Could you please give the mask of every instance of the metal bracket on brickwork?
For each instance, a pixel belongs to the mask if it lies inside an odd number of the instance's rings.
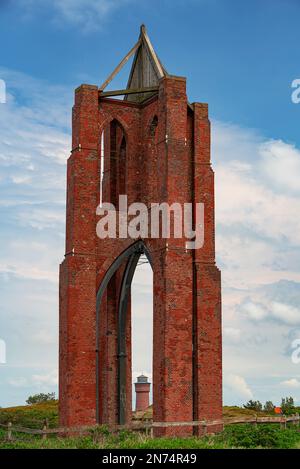
[[[79,152],[83,149],[82,148],[81,144],[78,144],[78,146],[72,149],[71,152],[72,153],[78,150]]]

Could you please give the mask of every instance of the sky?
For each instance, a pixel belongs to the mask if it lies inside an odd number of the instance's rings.
[[[222,271],[224,403],[240,405],[251,399],[279,403],[282,397],[292,395],[300,406],[300,364],[292,360],[296,340],[300,338],[300,142],[300,105],[292,102],[292,81],[300,77],[300,2],[296,0],[61,0],[0,0],[0,79],[6,83],[6,103],[0,103],[0,205],[1,217],[0,240],[0,345],[6,343],[6,363],[0,364],[0,406],[23,404],[31,393],[57,391],[58,293],[58,266],[64,256],[66,163],[70,149],[71,124],[70,120],[74,88],[83,83],[100,85],[137,40],[140,24],[145,23],[154,47],[169,73],[187,77],[188,101],[208,102],[212,124],[212,157],[216,183],[217,262]],[[144,264],[135,275],[133,288],[134,330],[134,376],[143,371],[151,375],[151,270]],[[129,64],[110,86],[116,89],[125,87]]]

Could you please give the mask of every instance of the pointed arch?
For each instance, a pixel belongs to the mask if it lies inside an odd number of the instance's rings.
[[[123,276],[119,298],[118,315],[118,331],[117,335],[118,341],[118,416],[119,424],[126,424],[126,342],[125,338],[126,318],[130,289],[132,281],[138,261],[141,255],[145,254],[153,270],[153,263],[151,254],[145,243],[141,239],[123,251],[115,260],[108,269],[98,289],[96,299],[96,411],[97,421],[99,424],[99,410],[100,406],[99,399],[99,347],[100,349],[99,338],[100,312],[101,302],[105,291],[111,279],[124,262],[127,261],[126,267]]]
[[[118,205],[119,195],[126,193],[127,175],[127,148],[128,146],[127,141],[128,139],[127,132],[122,123],[116,116],[102,125],[102,135],[104,135],[101,141],[101,157],[103,152],[103,158],[101,158],[101,168],[105,168],[102,177],[102,194],[105,194],[105,202],[110,202],[118,209]]]

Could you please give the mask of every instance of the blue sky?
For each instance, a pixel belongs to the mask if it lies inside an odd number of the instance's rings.
[[[241,403],[250,398],[279,401],[280,397],[291,394],[300,402],[300,366],[291,361],[292,341],[300,337],[300,185],[300,135],[299,130],[300,106],[291,102],[291,82],[300,76],[299,22],[300,6],[298,0],[152,0],[1,0],[0,5],[0,79],[6,80],[7,104],[0,104],[0,205],[1,215],[0,290],[0,338],[7,343],[7,363],[0,366],[0,406],[23,403],[30,392],[57,390],[57,270],[64,253],[65,165],[70,148],[70,116],[74,88],[81,83],[101,84],[137,39],[140,24],[145,23],[157,53],[170,73],[187,76],[189,101],[208,102],[212,121],[212,154],[216,177],[217,254],[223,277],[224,379],[225,403]],[[136,318],[135,326],[140,335],[136,348],[135,372],[150,371],[149,356],[139,352],[139,348],[149,336],[151,301],[150,275],[145,266],[135,278],[135,311],[142,311]],[[126,84],[129,64],[110,86],[118,89]]]

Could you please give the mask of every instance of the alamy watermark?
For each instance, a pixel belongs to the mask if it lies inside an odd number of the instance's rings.
[[[97,235],[100,239],[111,238],[124,238],[141,239],[152,238],[163,238],[167,239],[171,237],[179,239],[186,238],[185,249],[198,249],[203,247],[204,241],[204,203],[175,203],[171,204],[165,203],[151,203],[149,207],[142,203],[136,202],[128,205],[127,195],[120,195],[119,200],[118,209],[111,203],[102,203],[97,207],[96,214],[101,217],[97,224],[96,230]]]
[[[0,79],[0,104],[5,104],[6,102],[6,84],[4,80]]]
[[[0,339],[0,364],[6,364],[6,344],[4,340]]]
[[[291,359],[294,364],[299,364],[300,362],[300,340],[299,338],[292,341],[291,347],[294,349],[291,356]]]
[[[292,88],[294,88],[294,90],[291,95],[291,99],[294,104],[296,104],[300,103],[300,78],[296,79],[294,79],[291,85]]]

